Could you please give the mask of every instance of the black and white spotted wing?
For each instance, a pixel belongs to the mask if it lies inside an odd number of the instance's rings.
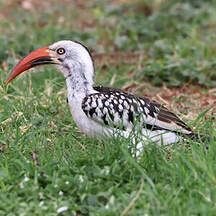
[[[182,121],[174,114],[160,104],[145,97],[142,97],[130,94],[119,89],[115,89],[106,87],[99,86],[94,88],[98,93],[91,94],[85,97],[82,103],[82,108],[86,115],[93,120],[108,126],[112,126],[126,130],[128,129],[132,129],[138,122],[140,126],[152,130],[160,130],[164,129],[170,131],[174,131],[186,134],[190,133],[191,129]]]

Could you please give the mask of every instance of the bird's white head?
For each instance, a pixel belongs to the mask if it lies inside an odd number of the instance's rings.
[[[78,83],[81,85],[87,85],[92,86],[94,77],[94,68],[93,61],[90,54],[89,50],[85,46],[78,42],[67,40],[63,40],[55,43],[49,46],[38,49],[34,51],[25,57],[14,67],[9,76],[6,82],[7,84],[13,79],[21,73],[31,68],[42,65],[53,64],[61,71],[66,79],[71,79],[73,83]]]
[[[60,64],[56,64],[57,67],[64,75],[67,78],[74,75],[73,74],[77,76],[80,75],[76,73],[83,73],[82,76],[85,76],[85,79],[92,83],[93,83],[94,72],[94,68],[92,59],[89,51],[85,46],[78,42],[66,40],[62,40],[64,41],[59,41],[49,46],[49,50],[54,53],[54,54],[61,63]]]

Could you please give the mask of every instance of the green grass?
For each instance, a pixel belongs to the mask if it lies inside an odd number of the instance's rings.
[[[195,84],[201,84],[205,91],[216,84],[215,61],[215,22],[216,6],[214,1],[176,1],[150,4],[145,1],[138,1],[133,4],[109,4],[104,1],[91,0],[83,9],[73,4],[60,3],[53,4],[48,1],[49,8],[44,6],[44,10],[32,11],[24,10],[17,1],[7,1],[0,3],[0,10],[5,17],[0,22],[0,141],[0,215],[120,215],[127,210],[127,215],[215,215],[216,209],[216,146],[213,140],[206,144],[209,148],[207,153],[204,147],[190,141],[187,145],[183,142],[167,147],[160,147],[151,143],[145,147],[142,155],[138,159],[131,156],[128,150],[128,141],[122,138],[100,141],[88,138],[79,131],[73,121],[66,100],[66,88],[63,77],[53,67],[44,67],[34,72],[27,72],[12,82],[9,86],[5,86],[5,81],[10,70],[20,57],[37,48],[61,39],[74,39],[82,41],[96,52],[134,51],[138,50],[145,51],[145,56],[137,64],[128,65],[119,61],[110,65],[108,61],[96,70],[96,83],[109,86],[111,78],[116,75],[114,86],[119,88],[134,79],[137,83],[150,82],[154,85],[180,86],[189,81]],[[189,125],[194,126],[196,130],[211,137],[216,136],[215,125],[215,113],[211,116],[204,115],[204,110],[200,110],[193,122],[186,120]],[[86,22],[86,17],[93,23],[91,27],[82,29],[80,25]],[[61,213],[57,213],[61,207],[67,208]],[[135,71],[133,77],[128,78],[131,71]]]

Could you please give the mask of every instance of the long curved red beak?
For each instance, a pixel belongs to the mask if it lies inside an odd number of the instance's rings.
[[[6,84],[7,84],[17,76],[23,72],[27,70],[36,66],[47,64],[59,64],[58,60],[54,57],[53,52],[47,47],[42,47],[44,48],[40,48],[32,52],[28,55],[19,61],[17,65],[13,68],[7,79]]]

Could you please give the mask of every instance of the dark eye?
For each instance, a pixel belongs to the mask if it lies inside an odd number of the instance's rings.
[[[63,48],[59,48],[58,50],[57,48],[57,52],[60,56],[61,55],[65,53],[65,49]]]

